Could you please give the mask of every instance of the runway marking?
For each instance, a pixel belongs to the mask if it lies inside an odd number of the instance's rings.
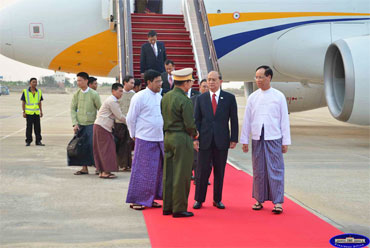
[[[25,130],[27,128],[24,128],[20,129],[10,134],[0,138],[0,141],[5,140],[5,139],[14,135]],[[47,118],[43,120],[43,123],[48,121],[56,117],[58,117],[63,114],[71,110],[67,110],[65,111],[60,113],[55,115],[55,116]]]

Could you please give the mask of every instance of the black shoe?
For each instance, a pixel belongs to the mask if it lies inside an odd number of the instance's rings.
[[[46,145],[41,142],[37,142],[36,145],[37,146],[44,146]]]
[[[30,146],[30,143],[26,143],[26,146]]]
[[[193,209],[200,209],[202,207],[202,203],[197,201],[196,201],[193,206]]]
[[[171,215],[172,213],[172,211],[163,211],[163,215]]]
[[[213,206],[214,206],[220,209],[225,209],[225,205],[220,201],[220,202],[215,203],[217,202],[213,202]]]
[[[195,215],[191,212],[183,211],[185,212],[177,212],[172,214],[173,217],[176,218],[187,217],[191,217]]]

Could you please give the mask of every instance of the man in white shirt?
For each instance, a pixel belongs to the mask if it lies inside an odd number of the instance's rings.
[[[163,164],[164,151],[163,136],[163,121],[160,104],[162,98],[159,93],[161,88],[162,82],[161,76],[159,72],[152,70],[147,70],[144,75],[144,79],[147,84],[147,88],[137,93],[132,97],[126,120],[128,128],[131,138],[135,140],[135,147],[130,182],[126,202],[131,203],[130,207],[136,210],[142,210],[146,207],[162,207],[153,200],[157,199],[162,199],[162,186]]]
[[[253,176],[253,196],[257,201],[251,209],[260,211],[263,207],[262,203],[265,201],[272,201],[274,205],[272,212],[279,214],[283,212],[282,204],[284,201],[284,168],[283,153],[286,153],[291,142],[289,120],[287,104],[285,97],[280,91],[272,88],[270,84],[273,74],[272,68],[266,66],[257,67],[255,80],[259,89],[251,94],[248,98],[240,141],[243,145],[243,152],[248,152],[249,137],[252,136],[252,154]]]

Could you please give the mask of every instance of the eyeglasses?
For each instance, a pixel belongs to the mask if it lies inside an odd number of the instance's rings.
[[[253,80],[261,80],[266,78],[266,76],[258,76],[253,78],[255,79]]]

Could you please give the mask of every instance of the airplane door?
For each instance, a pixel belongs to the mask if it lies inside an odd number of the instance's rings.
[[[10,29],[2,29],[4,30],[0,30],[0,53],[10,58],[12,58],[14,57],[13,40],[12,30]]]

